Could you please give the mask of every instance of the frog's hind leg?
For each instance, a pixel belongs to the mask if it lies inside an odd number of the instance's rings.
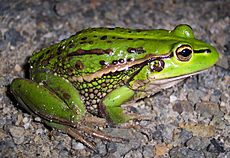
[[[75,111],[76,115],[80,118],[84,116],[86,112],[85,106],[82,101],[81,98],[81,97],[77,89],[68,81],[62,77],[60,76],[48,73],[41,72],[39,73],[34,73],[37,75],[33,75],[33,80],[34,80],[38,83],[43,84],[45,88],[52,92],[60,98],[72,111]]]
[[[17,78],[19,79],[14,79],[11,85],[10,89],[12,93],[13,93],[15,97],[23,106],[26,110],[34,115],[37,115],[43,119],[52,122],[56,122],[62,124],[74,123],[78,123],[81,119],[84,113],[84,109],[79,108],[77,103],[74,108],[79,110],[73,110],[73,107],[67,105],[65,101],[64,101],[52,91],[42,84],[35,82],[31,80],[23,79]]]
[[[33,76],[35,81],[24,79],[14,79],[11,85],[10,89],[16,98],[27,111],[34,115],[41,117],[43,122],[49,126],[54,128],[59,129],[71,135],[72,137],[73,133],[69,128],[80,126],[80,122],[85,116],[86,110],[83,103],[82,103],[79,95],[77,89],[64,79],[58,76],[50,74],[40,73]],[[86,141],[81,135],[79,131],[74,134],[75,138],[91,148],[93,148],[93,144]]]
[[[120,142],[124,139],[118,138],[107,135],[102,132],[88,128],[87,129],[88,124],[92,124],[95,126],[106,126],[106,120],[101,118],[97,118],[87,113],[78,93],[77,89],[64,79],[58,76],[52,75],[42,74],[36,74],[35,78],[35,82],[31,80],[21,79],[15,79],[12,83],[11,87],[11,91],[15,96],[18,101],[21,102],[24,107],[27,111],[32,113],[41,117],[43,122],[49,126],[54,128],[59,129],[76,139],[95,151],[95,145],[83,137],[89,135],[100,138],[106,140]]]

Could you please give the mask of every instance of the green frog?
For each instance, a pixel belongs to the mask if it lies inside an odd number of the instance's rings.
[[[144,30],[121,28],[91,28],[83,30],[64,40],[34,53],[29,61],[30,67],[30,79],[17,78],[13,80],[10,89],[18,102],[30,113],[41,118],[46,124],[54,128],[62,130],[94,150],[95,145],[86,139],[84,135],[89,135],[112,141],[122,142],[124,139],[111,136],[93,128],[96,126],[103,126],[108,124],[120,124],[128,121],[137,118],[137,115],[124,113],[121,105],[133,103],[139,99],[150,96],[158,91],[172,86],[189,76],[199,73],[213,66],[217,61],[219,56],[217,51],[209,44],[195,38],[194,34],[190,26],[182,24],[177,26],[172,30],[156,29],[158,30]]]

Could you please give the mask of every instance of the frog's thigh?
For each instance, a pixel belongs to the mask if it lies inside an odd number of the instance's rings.
[[[23,106],[26,110],[35,114],[48,121],[52,121],[57,123],[57,124],[61,123],[65,124],[78,123],[81,118],[81,115],[79,114],[67,105],[65,101],[64,101],[52,91],[51,91],[43,85],[37,83],[31,80],[23,79],[14,79],[12,83],[10,88],[15,97]]]
[[[112,91],[103,99],[102,104],[101,110],[105,112],[105,114],[108,118],[112,120],[112,122],[117,124],[119,123],[123,123],[133,118],[129,115],[123,113],[123,108],[122,110],[121,105],[133,97],[134,93],[134,91],[125,86],[118,88]]]
[[[45,86],[52,90],[55,94],[65,102],[69,107],[71,109],[75,111],[80,115],[84,115],[86,111],[85,106],[82,101],[79,93],[77,89],[68,81],[62,77],[55,75],[51,73],[44,73],[40,72],[42,73],[36,73],[33,77],[34,80],[39,83],[41,82],[45,84]]]

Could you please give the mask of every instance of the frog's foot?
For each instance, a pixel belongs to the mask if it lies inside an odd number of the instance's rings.
[[[80,121],[78,124],[73,124],[65,125],[53,122],[47,121],[44,122],[49,126],[62,131],[75,139],[79,141],[85,145],[89,148],[97,152],[95,143],[87,139],[89,136],[101,139],[102,140],[110,141],[114,142],[121,143],[128,141],[127,139],[119,137],[116,137],[106,134],[105,133],[95,129],[88,127],[89,126],[84,124],[86,124],[86,122],[82,122],[84,121],[83,119],[81,123]]]
[[[133,113],[129,114],[127,114],[131,119],[132,120],[137,121],[135,120],[139,121],[146,120],[151,120],[153,116],[149,115],[144,115]]]
[[[88,140],[87,140],[85,135],[90,135],[90,136],[98,138],[103,140],[115,142],[122,143],[129,140],[119,137],[114,137],[106,134],[100,131],[96,130],[93,129],[86,126],[81,126],[77,128],[76,129],[71,127],[67,128],[65,131],[66,133],[82,143],[94,151],[97,152],[95,143]],[[81,133],[79,132],[80,130],[81,132]]]
[[[133,114],[129,114],[127,115],[131,118],[133,118],[128,121],[120,125],[122,127],[120,128],[129,129],[134,129],[139,131],[140,130],[145,129],[145,127],[144,126],[139,124],[139,122],[144,120],[145,121],[149,121],[154,117],[150,115],[143,115],[132,113]]]
[[[85,133],[91,135],[91,136],[99,138],[103,140],[115,142],[120,143],[127,141],[128,141],[127,139],[119,137],[114,137],[104,133],[98,130],[93,129],[86,126],[81,126],[79,129]]]
[[[104,127],[108,124],[107,123],[106,119],[97,117],[92,115],[93,114],[87,113],[85,117],[83,117],[81,122],[85,125],[94,126]]]

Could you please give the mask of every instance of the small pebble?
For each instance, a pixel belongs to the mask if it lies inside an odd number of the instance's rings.
[[[176,147],[172,149],[172,151],[171,149],[169,153],[170,157],[175,158],[205,158],[205,156],[203,152],[199,151],[194,151],[185,147]]]
[[[176,101],[178,98],[176,96],[172,95],[170,97],[170,101],[171,103]]]
[[[22,144],[24,141],[24,135],[25,131],[24,128],[15,126],[13,126],[9,129],[11,136],[12,134],[13,139],[16,145],[17,144]]]
[[[39,117],[35,117],[34,120],[38,122],[41,122],[41,118]]]
[[[216,134],[215,131],[215,127],[211,125],[203,124],[188,123],[186,124],[180,124],[180,127],[189,131],[193,133],[194,136],[205,137],[211,137],[215,135]]]
[[[16,64],[14,69],[15,69],[16,72],[21,72],[22,70],[21,66],[18,64]]]
[[[24,42],[25,40],[23,36],[21,35],[19,31],[18,31],[14,28],[10,28],[6,33],[5,31],[5,35],[4,35],[6,40],[10,42],[12,46],[16,46],[19,42]]]
[[[7,47],[7,41],[0,39],[0,51],[2,51],[6,49]]]
[[[44,133],[43,129],[40,128],[36,130],[36,134],[38,134],[42,135]]]
[[[155,155],[154,147],[150,145],[146,145],[148,146],[144,146],[143,149],[143,157],[145,158],[149,158],[153,156],[154,155]]]
[[[156,144],[155,147],[155,153],[157,157],[159,157],[164,155],[168,152],[169,148],[164,144]]]
[[[193,150],[202,150],[200,149],[204,148],[204,144],[203,144],[201,139],[197,137],[193,137],[186,142],[186,146]]]
[[[81,150],[85,149],[85,147],[82,143],[75,141],[77,140],[72,140],[72,148],[75,150]]]
[[[123,158],[141,158],[142,156],[141,150],[134,150],[133,152],[129,152],[123,156],[125,157]]]

